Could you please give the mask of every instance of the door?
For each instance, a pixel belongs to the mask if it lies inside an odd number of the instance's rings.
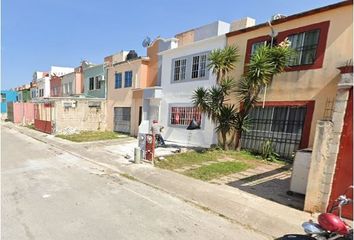
[[[129,107],[115,107],[114,110],[114,131],[118,132],[127,133],[129,134],[130,132],[130,128],[131,112],[131,108]]]

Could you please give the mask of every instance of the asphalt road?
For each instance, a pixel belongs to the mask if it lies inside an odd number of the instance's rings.
[[[35,240],[76,240],[83,239],[88,240],[95,239],[99,240],[112,239],[155,239],[248,239],[266,239],[254,232],[207,211],[185,202],[177,198],[133,180],[128,179],[116,173],[65,152],[51,148],[46,144],[19,133],[15,130],[2,127],[1,142],[1,178],[1,208],[1,239],[18,240],[26,239]]]

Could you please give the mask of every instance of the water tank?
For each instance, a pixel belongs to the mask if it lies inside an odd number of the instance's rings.
[[[127,55],[126,60],[130,60],[138,58],[138,54],[134,51],[136,50],[130,50],[128,54]]]

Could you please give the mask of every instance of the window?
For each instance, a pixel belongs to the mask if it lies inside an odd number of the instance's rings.
[[[5,93],[1,93],[1,102],[6,102],[6,94]]]
[[[202,78],[206,76],[206,54],[198,56],[193,56],[192,61],[192,73],[191,75],[192,79],[198,78]]]
[[[44,89],[39,89],[39,97],[43,97],[44,95]]]
[[[176,126],[183,126],[187,127],[193,119],[200,125],[201,123],[201,114],[198,108],[192,107],[171,107],[170,110],[170,124]]]
[[[178,59],[180,60],[175,60],[174,65],[174,78],[173,76],[174,81],[183,80],[185,79],[186,73],[186,59]]]
[[[101,87],[101,83],[98,76],[96,76],[95,79],[95,89],[100,89]]]
[[[90,77],[92,78],[89,78],[89,90],[94,90],[94,77]]]
[[[256,51],[256,50],[262,46],[265,46],[266,45],[266,41],[260,41],[262,42],[257,42],[252,44],[251,51],[251,55],[253,55]]]
[[[73,94],[73,83],[71,82],[69,83],[68,84],[68,94]]]
[[[122,73],[115,73],[115,89],[120,88],[122,88]]]
[[[296,34],[295,34],[288,36],[288,38],[291,43],[291,47],[295,50],[297,54],[293,57],[290,60],[290,66],[294,66],[311,64],[315,63],[317,47],[319,42],[320,29],[315,29],[317,30],[313,30]]]
[[[125,74],[125,79],[124,86],[125,88],[132,87],[132,71],[126,71]]]

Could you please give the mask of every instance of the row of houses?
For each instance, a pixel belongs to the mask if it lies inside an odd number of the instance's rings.
[[[285,72],[276,76],[268,88],[263,106],[257,106],[251,111],[252,129],[244,134],[241,143],[243,148],[257,150],[265,140],[270,139],[275,145],[276,151],[283,157],[288,158],[299,149],[313,148],[318,130],[318,121],[328,120],[340,125],[339,138],[343,135],[343,125],[347,124],[340,121],[338,115],[345,115],[335,110],[338,103],[344,112],[352,94],[353,10],[353,0],[341,2],[289,16],[277,14],[268,23],[256,24],[255,20],[249,17],[229,23],[218,21],[180,33],[170,38],[158,37],[152,41],[145,39],[146,56],[139,56],[134,50],[118,52],[104,58],[102,64],[93,64],[84,60],[76,68],[51,67],[50,71],[34,72],[32,83],[17,89],[17,101],[30,101],[33,106],[35,128],[48,133],[73,132],[83,130],[104,130],[121,132],[136,136],[140,133],[148,133],[153,119],[165,127],[163,135],[166,140],[187,145],[207,147],[217,143],[217,138],[212,121],[198,111],[191,103],[193,91],[200,86],[209,87],[216,84],[216,77],[208,67],[208,54],[215,49],[231,45],[238,46],[241,59],[236,68],[229,76],[240,79],[253,51],[261,44],[277,44],[288,38],[297,54]],[[199,119],[201,123],[200,129],[191,131],[186,129],[193,119]],[[319,204],[309,204],[308,208],[323,204],[323,198],[329,198],[330,191],[322,189],[323,197],[317,197]],[[352,156],[346,156],[345,170],[352,161]],[[230,102],[240,106],[236,95]],[[317,192],[318,187],[307,190]],[[326,176],[322,176],[322,181],[327,181]],[[341,189],[347,183],[341,182]],[[337,148],[336,156],[341,154]],[[347,122],[353,122],[351,117]]]

